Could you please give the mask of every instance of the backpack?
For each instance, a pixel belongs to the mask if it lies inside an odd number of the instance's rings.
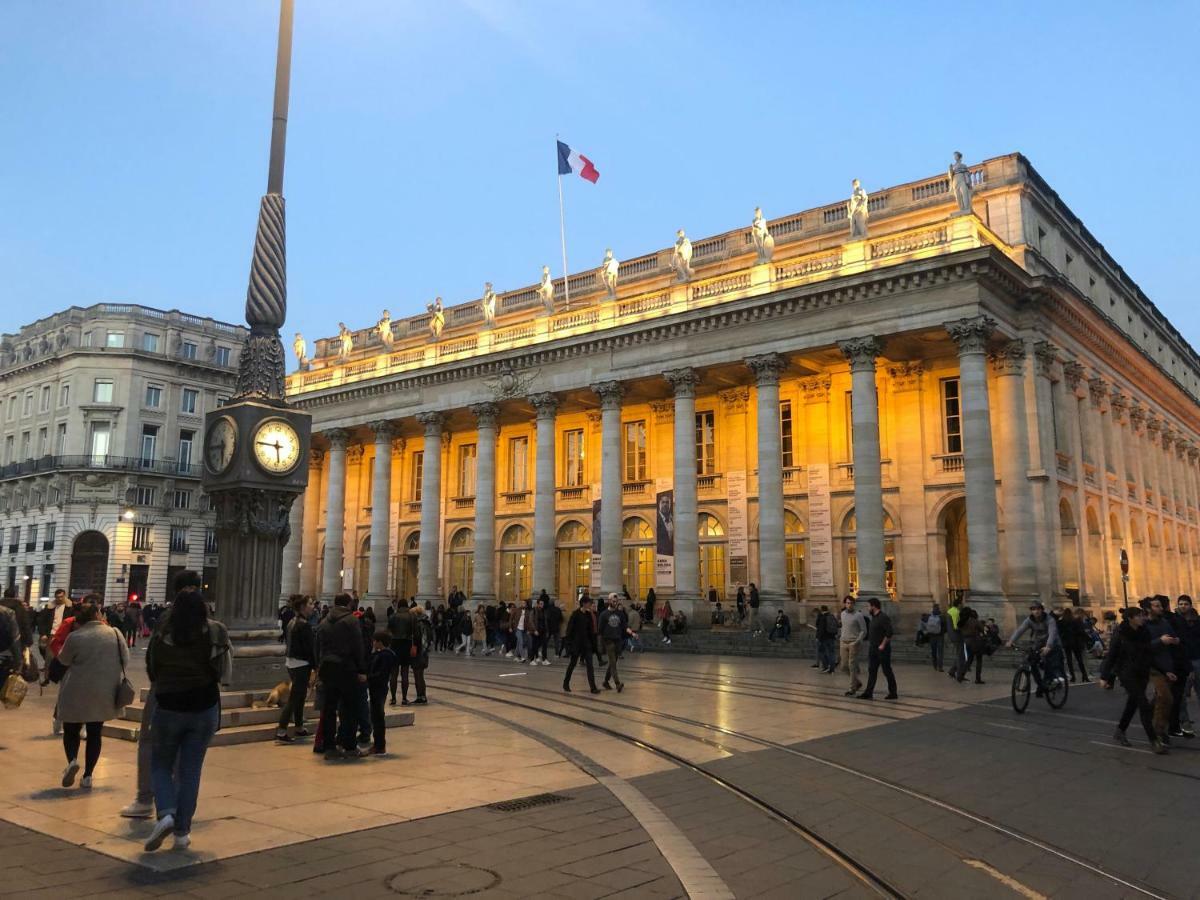
[[[941,617],[939,614],[930,613],[924,623],[923,630],[928,635],[934,635],[941,634],[943,627]]]

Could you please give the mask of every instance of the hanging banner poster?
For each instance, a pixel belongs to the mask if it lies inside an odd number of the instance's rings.
[[[656,479],[656,524],[655,587],[659,589],[674,587],[674,531],[675,525],[672,482],[668,479]]]
[[[594,597],[599,593],[601,586],[601,506],[600,485],[595,483],[591,486],[592,506],[592,540],[590,578],[589,592]]]
[[[726,477],[728,513],[727,548],[729,563],[727,573],[727,595],[736,590],[736,585],[746,585],[748,581],[748,563],[749,545],[748,536],[747,481],[745,470],[729,472]]]
[[[808,570],[811,587],[834,587],[834,575],[829,470],[827,464],[811,464],[807,467],[808,483],[809,524]]]

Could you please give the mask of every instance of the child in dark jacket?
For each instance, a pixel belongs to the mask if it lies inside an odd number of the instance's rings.
[[[397,657],[391,648],[392,636],[389,631],[382,629],[375,632],[373,643],[373,650],[368,663],[368,679],[369,701],[373,738],[373,754],[382,754],[386,752],[385,720],[384,708],[388,692],[389,675],[398,664]]]

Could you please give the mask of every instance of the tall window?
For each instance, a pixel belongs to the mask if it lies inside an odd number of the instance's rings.
[[[37,445],[37,449],[36,454],[38,458],[45,456],[48,451],[48,429],[43,427],[38,430]]]
[[[474,497],[476,490],[476,468],[477,448],[475,444],[467,444],[459,446],[458,463],[458,497]]]
[[[716,470],[715,459],[715,413],[712,411],[698,412],[695,417],[696,453],[697,475],[714,475]]]
[[[148,525],[135,525],[132,530],[133,532],[132,536],[131,549],[137,551],[149,552],[153,550],[152,533],[152,526]]]
[[[574,430],[569,430],[564,433],[564,460],[563,483],[565,487],[583,487],[585,475],[584,465],[585,459],[584,432],[581,428]]]
[[[222,346],[216,347],[215,360],[216,364],[222,366],[229,366],[231,357],[230,348]]]
[[[65,454],[65,450],[67,431],[67,423],[59,423],[56,430],[55,447],[55,454],[60,456]]]
[[[59,407],[65,407],[69,406],[70,400],[70,382],[60,384],[59,397]]]
[[[27,431],[22,433],[21,438],[21,448],[20,459],[25,460],[31,458],[31,433]]]
[[[157,439],[159,431],[159,426],[155,425],[143,425],[142,431],[140,460],[143,467],[150,467],[155,459],[157,446]]]
[[[10,396],[7,408],[7,421],[13,421],[16,417],[18,405],[18,394],[14,394]]]
[[[956,454],[963,452],[962,435],[962,420],[960,390],[960,380],[956,378],[942,379],[943,430],[945,443],[944,449],[946,453]]]
[[[197,412],[199,391],[192,388],[183,388],[181,396],[181,405],[180,412],[187,414],[194,414]]]
[[[145,486],[137,486],[135,492],[135,503],[139,506],[152,506],[155,504],[156,492],[156,488]]]
[[[28,416],[32,415],[33,409],[33,390],[25,392],[24,397],[22,415],[24,416]]]
[[[193,360],[197,358],[198,347],[196,343],[184,341],[182,345],[180,353],[181,357],[185,359]]]
[[[423,451],[416,451],[413,455],[413,461],[411,473],[410,495],[414,502],[420,502],[422,498],[423,464]]]
[[[109,423],[93,423],[91,427],[89,446],[94,461],[101,461],[108,455],[110,447],[111,427]]]
[[[191,508],[192,504],[192,492],[189,490],[176,489],[173,494],[173,507],[176,509],[186,510]]]
[[[4,462],[6,465],[14,461],[15,445],[15,439],[13,435],[8,435],[5,439],[5,447]]]
[[[26,552],[32,552],[36,551],[36,547],[38,532],[38,524],[28,524],[26,531]]]
[[[794,468],[793,435],[792,405],[790,401],[781,401],[780,406],[780,427],[782,468]]]
[[[171,552],[184,553],[188,552],[188,526],[172,525],[170,529],[170,548]]]
[[[51,522],[47,524],[43,542],[43,551],[53,550],[55,546],[57,522]]]
[[[40,412],[45,412],[49,410],[51,406],[52,393],[52,389],[50,385],[44,385],[41,389],[39,409]]]
[[[624,482],[641,482],[647,480],[647,461],[646,428],[644,419],[624,424]]]
[[[146,388],[145,399],[145,407],[152,409],[158,409],[161,405],[163,389],[161,385],[148,384]]]
[[[142,348],[145,352],[158,353],[159,339],[158,334],[149,333],[143,333]]]
[[[181,430],[180,433],[177,459],[180,471],[186,471],[191,465],[195,432],[191,430]]]
[[[528,491],[528,436],[510,438],[509,445],[509,488],[512,493]]]
[[[117,331],[108,331],[106,334],[106,346],[110,348],[123,348],[125,345],[125,333]]]
[[[98,403],[112,403],[113,399],[113,380],[97,379],[94,383],[93,402]]]

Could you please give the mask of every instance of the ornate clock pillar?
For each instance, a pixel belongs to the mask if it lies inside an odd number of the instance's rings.
[[[234,644],[234,678],[236,687],[268,686],[284,679],[283,648],[278,641],[278,607],[283,547],[290,538],[289,515],[292,503],[307,485],[311,422],[309,414],[290,408],[285,399],[284,354],[279,332],[286,315],[285,219],[282,186],[291,54],[292,0],[283,0],[281,7],[268,190],[261,201],[245,309],[250,332],[240,354],[237,393],[229,403],[207,414],[204,429],[203,485],[217,514],[218,562],[215,594],[216,616],[229,628]]]

